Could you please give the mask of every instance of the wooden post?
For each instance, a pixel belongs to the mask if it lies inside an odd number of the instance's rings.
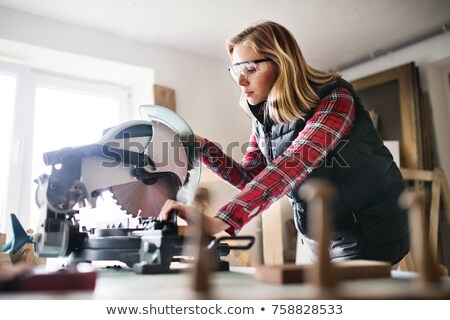
[[[424,283],[435,283],[439,282],[439,270],[437,265],[435,253],[430,250],[428,230],[425,223],[425,217],[423,209],[423,204],[425,196],[423,192],[407,192],[402,195],[400,199],[400,204],[404,207],[408,209],[412,235],[411,240],[411,245],[412,257],[420,275],[419,279]]]
[[[311,181],[303,185],[299,190],[300,194],[308,203],[308,216],[310,220],[309,227],[314,240],[318,242],[317,255],[317,261],[314,267],[307,270],[309,276],[312,283],[320,287],[326,287],[328,288],[336,286],[337,280],[336,273],[330,260],[329,249],[329,245],[331,237],[331,201],[336,191],[327,183],[322,181]]]
[[[279,202],[272,205],[267,211],[262,214],[262,228],[263,232],[262,236],[263,248],[263,260],[265,265],[279,265],[284,263],[283,228],[282,214]]]
[[[194,214],[191,213],[192,220],[189,225],[188,236],[188,241],[187,248],[194,251],[191,253],[187,253],[187,255],[191,255],[195,258],[191,270],[191,287],[198,299],[210,299],[210,280],[209,280],[213,267],[211,254],[207,247],[210,239],[204,230],[203,225],[205,217],[201,214],[195,214],[199,212],[194,212]],[[194,210],[194,208],[189,208],[188,206],[187,210]]]

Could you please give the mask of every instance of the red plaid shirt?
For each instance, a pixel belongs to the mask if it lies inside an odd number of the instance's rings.
[[[236,234],[244,225],[294,188],[302,183],[313,169],[321,165],[328,153],[335,148],[341,138],[349,134],[353,123],[355,110],[353,98],[350,92],[344,88],[337,88],[330,92],[327,96],[320,100],[312,116],[306,123],[304,128],[290,146],[278,157],[268,164],[258,146],[257,139],[253,133],[250,137],[250,142],[243,159],[239,164],[225,154],[213,143],[207,140],[201,152],[202,162],[217,175],[241,191],[227,204],[220,208],[216,216],[231,226],[226,232]]]

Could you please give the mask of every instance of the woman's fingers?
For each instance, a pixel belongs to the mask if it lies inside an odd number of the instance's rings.
[[[178,216],[183,219],[189,224],[194,223],[199,223],[197,218],[201,218],[203,214],[200,208],[190,205],[186,205],[173,200],[167,200],[163,206],[157,219],[161,221],[166,221],[169,217],[170,211],[175,210]],[[213,235],[230,227],[227,223],[218,218],[214,217],[207,216],[203,216],[203,219],[201,223],[203,230],[209,235]]]
[[[176,210],[176,211],[178,215],[179,216],[184,219],[186,210],[185,209],[185,205],[173,200],[167,200],[163,206],[158,217],[158,220],[163,221],[167,220],[169,216],[169,212],[172,210]]]
[[[157,220],[164,221],[168,220],[170,211],[175,210],[178,216],[184,220],[189,223],[196,217],[201,216],[202,214],[201,210],[195,207],[183,204],[179,202],[172,200],[167,200],[163,206]]]

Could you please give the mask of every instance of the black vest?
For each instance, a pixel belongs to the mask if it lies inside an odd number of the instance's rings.
[[[343,79],[339,79],[334,83],[316,91],[321,100],[333,90],[342,87],[349,89],[354,99],[355,107],[355,118],[349,135],[342,138],[338,144],[327,156],[324,162],[310,173],[305,181],[314,178],[322,178],[332,183],[337,190],[335,199],[332,205],[333,213],[333,222],[335,238],[357,229],[367,233],[374,224],[378,226],[377,231],[368,236],[373,237],[374,243],[378,242],[378,237],[385,238],[386,242],[395,241],[409,232],[406,211],[398,207],[398,198],[405,188],[402,176],[389,151],[384,145],[382,140],[374,126],[368,113],[362,105],[352,86]],[[265,156],[268,163],[283,153],[304,128],[306,120],[299,120],[289,123],[276,124],[262,123],[255,118],[253,124],[253,129],[258,141],[259,147]],[[288,196],[293,207],[296,227],[303,234],[308,235],[308,219],[306,203],[298,197],[299,184],[291,190]],[[384,234],[378,234],[380,229]]]

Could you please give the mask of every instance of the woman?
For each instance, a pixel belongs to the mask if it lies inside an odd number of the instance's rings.
[[[330,255],[333,260],[364,259],[387,261],[393,264],[398,263],[409,250],[409,231],[407,213],[398,207],[398,198],[404,190],[404,183],[400,172],[372,123],[370,118],[350,84],[341,78],[339,74],[320,71],[307,64],[295,39],[289,31],[277,23],[266,21],[247,28],[226,43],[232,63],[229,70],[233,78],[242,90],[241,103],[253,116],[253,127],[246,155],[239,164],[228,157],[213,143],[202,137],[196,136],[201,148],[202,162],[216,174],[241,190],[231,201],[222,207],[214,217],[207,217],[205,221],[205,231],[211,235],[223,230],[234,235],[248,222],[284,195],[288,196],[293,207],[295,224],[299,232],[305,237],[313,253],[316,244],[308,235],[308,211],[306,205],[298,195],[298,189],[305,181],[315,178],[325,179],[334,185],[338,192],[333,204],[333,215],[334,237],[330,244]],[[190,214],[200,214],[196,210],[173,201],[167,201],[160,213],[164,220],[171,209],[176,209],[181,217],[189,220]]]

